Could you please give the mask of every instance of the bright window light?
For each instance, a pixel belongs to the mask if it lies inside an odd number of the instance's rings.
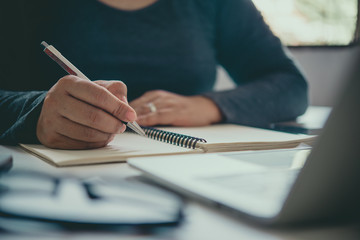
[[[261,12],[265,20],[269,25],[274,33],[280,38],[285,45],[292,46],[319,46],[328,45],[332,46],[337,45],[343,46],[352,43],[354,39],[358,14],[358,0],[253,0],[254,3]]]

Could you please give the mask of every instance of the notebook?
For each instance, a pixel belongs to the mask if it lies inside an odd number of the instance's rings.
[[[356,61],[354,67],[357,71],[348,78],[348,86],[331,113],[323,130],[312,149],[296,148],[292,149],[220,153],[196,155],[185,155],[161,157],[147,157],[127,160],[131,166],[143,172],[145,177],[176,191],[232,213],[257,223],[282,226],[293,224],[334,222],[344,220],[360,219],[360,193],[359,189],[360,175],[360,93],[360,61]]]
[[[127,132],[117,135],[113,141],[107,146],[103,148],[87,150],[61,150],[48,148],[42,145],[21,144],[22,147],[35,154],[50,163],[56,166],[65,166],[114,162],[123,162],[132,157],[152,156],[212,152],[251,150],[285,148],[295,147],[301,143],[310,144],[314,142],[315,136],[296,134],[292,134],[244,126],[229,124],[220,124],[201,127],[189,127],[185,128],[181,127],[152,128],[144,127],[147,138],[131,132]]]

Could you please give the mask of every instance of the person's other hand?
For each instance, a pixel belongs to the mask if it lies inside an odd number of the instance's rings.
[[[223,119],[220,111],[213,101],[203,96],[184,96],[161,90],[148,91],[140,97],[130,102],[130,106],[134,108],[138,116],[137,122],[141,125],[145,126],[162,125],[187,126],[203,126],[219,122]]]
[[[39,141],[46,146],[53,148],[66,149],[83,149],[103,147],[109,143],[113,138],[115,134],[125,132],[126,126],[120,120],[128,122],[136,120],[136,112],[126,102],[127,90],[126,85],[119,81],[108,85],[112,92],[99,84],[70,75],[62,78],[49,90],[45,98],[40,115],[38,120],[36,132]],[[125,101],[119,100],[124,99]]]

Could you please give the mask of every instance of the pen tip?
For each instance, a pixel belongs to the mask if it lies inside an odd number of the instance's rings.
[[[42,47],[43,45],[46,49],[49,45],[44,41],[42,41],[41,43]]]

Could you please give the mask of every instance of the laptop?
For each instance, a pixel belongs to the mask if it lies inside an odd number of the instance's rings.
[[[293,149],[207,154],[198,154],[156,157],[134,158],[128,160],[129,165],[143,172],[144,177],[152,180],[161,185],[219,208],[228,210],[233,213],[258,223],[269,225],[286,225],[316,222],[348,220],[360,216],[360,86],[360,61],[356,61],[350,71],[344,88],[326,123],[313,148],[301,147]]]

